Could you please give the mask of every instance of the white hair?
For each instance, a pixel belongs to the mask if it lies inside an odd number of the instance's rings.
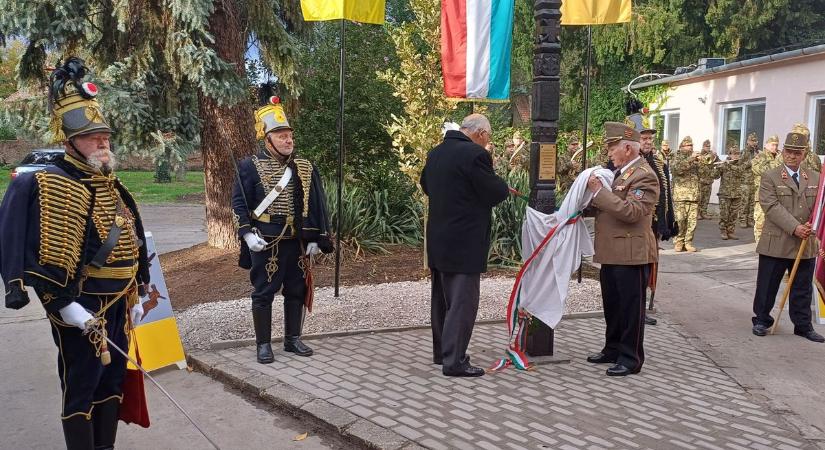
[[[470,132],[479,132],[483,130],[490,132],[491,128],[489,120],[485,116],[481,114],[471,114],[463,119],[461,126],[461,129],[466,130]]]

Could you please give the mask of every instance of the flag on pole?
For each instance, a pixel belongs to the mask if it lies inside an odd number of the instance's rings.
[[[376,24],[383,24],[385,20],[385,0],[301,0],[301,5],[304,19],[307,21],[323,21],[330,20],[345,19],[356,22]]]
[[[563,0],[561,10],[562,15],[561,20],[561,25],[596,25],[629,22],[631,21],[631,0]]]
[[[820,180],[818,192],[810,220],[815,236],[819,241],[821,247],[825,241],[825,184],[821,178]],[[825,287],[825,261],[821,256],[817,255],[815,268],[814,283],[816,287],[817,295],[815,295],[817,308],[817,321],[820,323],[825,323]],[[825,163],[821,169],[825,171]]]
[[[509,98],[511,55],[514,9],[514,0],[442,0],[441,25],[441,52],[445,94],[451,98],[504,100]]]

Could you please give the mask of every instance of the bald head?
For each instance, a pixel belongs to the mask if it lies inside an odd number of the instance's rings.
[[[466,135],[475,143],[483,147],[484,147],[491,141],[491,127],[488,119],[483,114],[472,114],[464,118],[461,125],[460,130],[462,132]]]

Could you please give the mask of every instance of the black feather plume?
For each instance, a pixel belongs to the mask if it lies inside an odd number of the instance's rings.
[[[66,86],[71,83],[82,97],[88,99],[92,97],[86,93],[82,86],[84,78],[88,70],[82,59],[75,57],[71,57],[53,71],[50,77],[49,88],[49,104],[50,110],[53,109],[54,102],[65,92]]]
[[[262,83],[258,89],[258,98],[260,106],[266,105],[270,103],[270,97],[278,95],[277,90],[277,83],[270,81]]]

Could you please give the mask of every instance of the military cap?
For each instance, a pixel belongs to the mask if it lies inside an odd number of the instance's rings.
[[[103,116],[100,105],[96,99],[98,91],[97,85],[83,80],[88,70],[81,58],[71,57],[62,65],[54,70],[50,76],[49,89],[49,109],[52,116],[49,127],[53,142],[61,142],[80,135],[98,132],[108,132],[112,131]]]
[[[568,144],[571,144],[580,143],[580,140],[577,134],[571,134],[568,140]]]
[[[710,147],[711,143],[710,140],[705,139],[707,140],[703,141],[703,147]]]
[[[799,123],[797,123],[792,127],[792,132],[803,134],[807,136],[811,135],[810,134],[810,131],[808,127],[803,124]]]
[[[260,107],[255,111],[255,117],[256,121],[255,126],[256,134],[256,138],[260,140],[264,138],[268,133],[284,129],[292,130],[286,117],[283,106],[280,99],[276,94],[276,87],[274,83],[270,82],[264,82],[258,89],[258,95]]]
[[[758,137],[756,132],[752,132],[748,134],[747,139],[750,140],[758,140]]]
[[[647,119],[639,113],[635,113],[625,118],[625,124],[631,126],[640,133],[653,133],[655,134],[657,130],[650,128],[646,123]]]
[[[692,145],[693,143],[692,138],[689,136],[685,136],[682,140],[679,145],[679,147],[682,147],[686,145]]]
[[[799,150],[803,150],[807,149],[808,143],[808,136],[800,132],[795,132],[791,131],[793,132],[788,133],[785,140],[784,148]]]
[[[728,153],[740,153],[740,150],[738,144],[734,144],[736,143],[732,144],[728,147]]]
[[[626,140],[635,142],[639,142],[640,138],[640,133],[632,127],[624,123],[618,122],[605,122],[604,124],[605,144],[611,144],[622,140]]]
[[[779,139],[778,135],[773,135],[767,138],[769,139],[766,140],[766,144],[775,143],[779,144]]]

